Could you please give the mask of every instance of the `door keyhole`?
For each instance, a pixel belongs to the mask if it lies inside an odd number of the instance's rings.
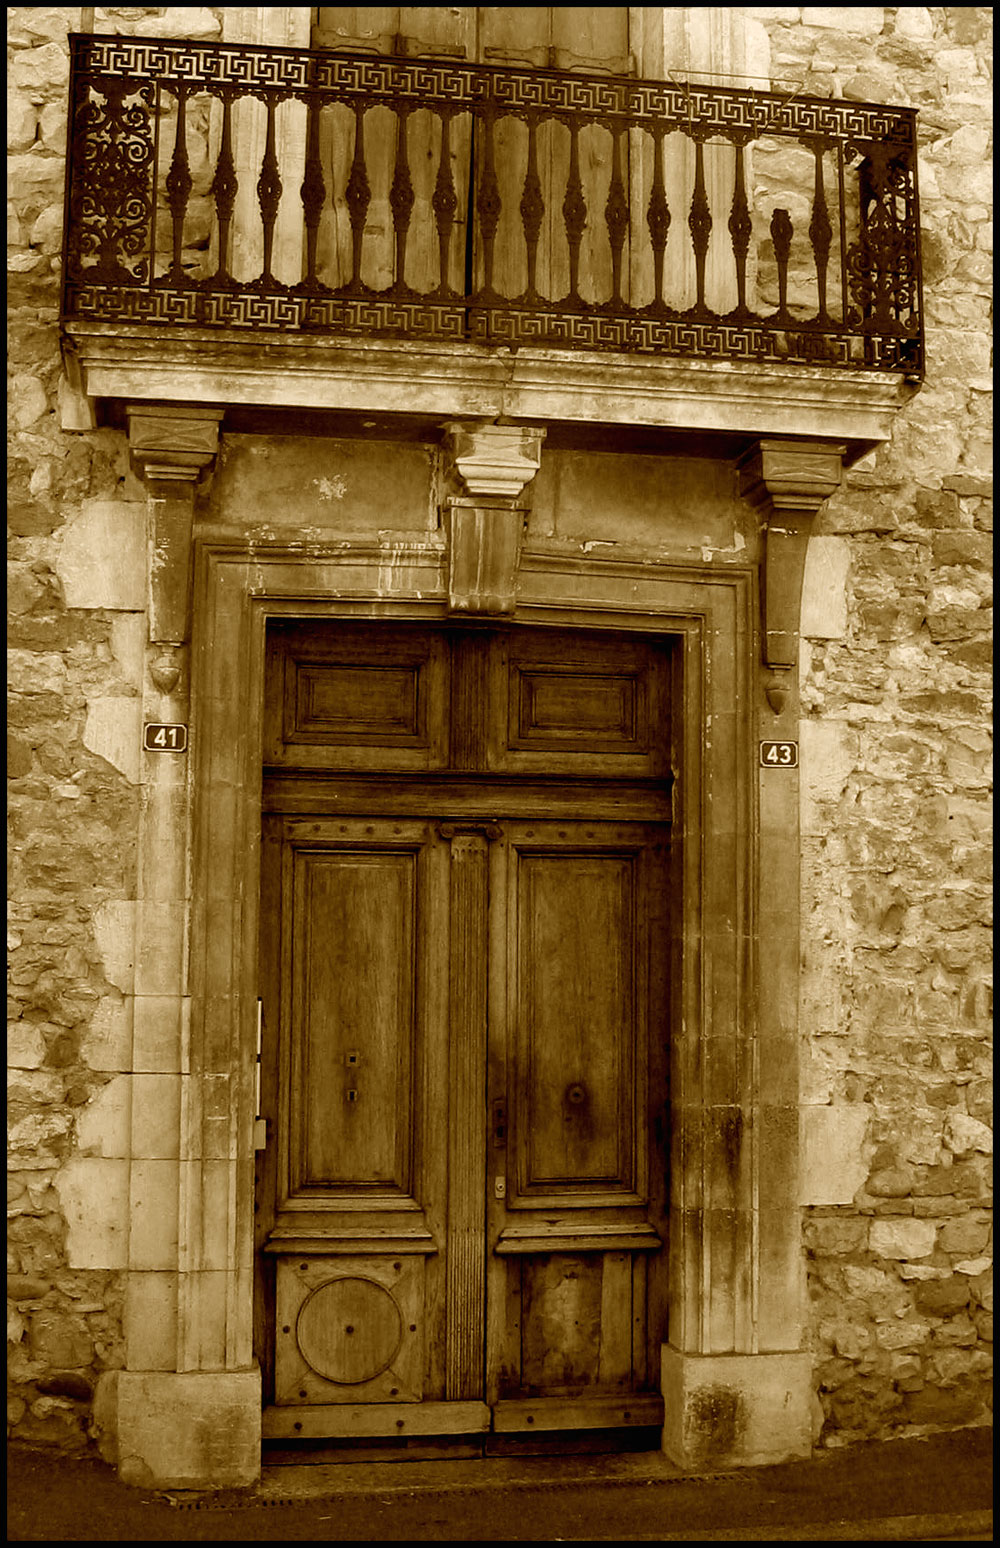
[[[506,1106],[504,1100],[498,1100],[493,1103],[493,1142],[494,1148],[501,1149],[506,1145]]]

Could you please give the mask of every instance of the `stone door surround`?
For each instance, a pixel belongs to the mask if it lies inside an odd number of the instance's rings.
[[[190,906],[186,958],[175,983],[185,1026],[176,1268],[177,1369],[126,1369],[118,1376],[117,1421],[123,1477],[175,1486],[246,1484],[260,1472],[261,1389],[252,1349],[257,937],[264,651],[268,619],[410,619],[429,623],[470,610],[501,612],[516,623],[670,634],[678,641],[674,748],[677,928],[672,945],[670,1328],[663,1354],[664,1448],[687,1466],[778,1460],[810,1449],[810,1357],[801,1348],[804,1282],[798,1202],[798,775],[794,768],[769,771],[765,784],[755,762],[757,737],[796,736],[798,707],[790,639],[797,631],[797,600],[810,517],[839,477],[840,448],[773,441],[754,447],[741,468],[744,493],[780,531],[760,588],[755,567],[640,563],[592,554],[558,555],[504,540],[495,549],[504,583],[481,594],[455,585],[454,550],[443,537],[386,547],[376,540],[302,543],[220,527],[195,534],[189,701],[175,692],[172,717],[190,721]],[[486,513],[479,530],[518,510],[541,446],[541,433],[464,425],[453,432],[459,510]],[[156,471],[149,502],[161,499],[168,445],[149,447],[149,418],[141,419],[145,461]],[[476,471],[500,459],[502,492],[477,490]],[[205,452],[189,412],[179,415],[189,459]],[[175,625],[160,635],[180,652]],[[190,472],[177,483],[194,497]]]

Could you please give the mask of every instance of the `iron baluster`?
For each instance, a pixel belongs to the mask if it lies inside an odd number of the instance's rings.
[[[735,148],[736,153],[733,200],[728,225],[731,237],[736,268],[737,292],[737,305],[733,316],[742,319],[750,316],[746,303],[746,268],[752,230],[752,225],[746,193],[745,182],[744,145],[738,142]]]
[[[345,192],[352,234],[352,276],[347,288],[349,293],[358,294],[363,292],[365,288],[361,279],[362,247],[367,211],[371,198],[371,190],[367,174],[364,145],[364,132],[365,104],[361,101],[355,103],[355,138],[353,160]]]
[[[612,173],[607,201],[604,210],[611,248],[612,264],[612,305],[616,310],[624,304],[621,292],[621,273],[623,248],[629,225],[629,208],[622,177],[620,143],[622,130],[620,125],[612,123],[611,128],[613,148]]]
[[[787,210],[780,208],[775,208],[770,225],[770,230],[778,271],[778,286],[779,298],[777,311],[774,315],[774,321],[786,324],[792,321],[787,308],[787,288],[788,268],[793,232],[793,225]]]
[[[528,279],[523,301],[537,304],[541,300],[536,286],[537,249],[545,208],[540,178],[538,173],[536,137],[537,117],[532,111],[528,116],[528,164],[519,207],[522,219],[527,251]]]
[[[476,206],[483,243],[484,276],[482,294],[485,299],[496,299],[493,280],[494,244],[502,206],[495,166],[494,132],[495,118],[491,100],[488,98],[483,115],[484,134],[483,163],[476,202]]]
[[[321,103],[314,94],[308,100],[307,115],[306,155],[303,180],[300,189],[306,235],[306,273],[298,288],[313,293],[326,289],[319,280],[316,273],[319,228],[326,199],[326,189],[320,154],[320,125]]]
[[[702,139],[695,139],[695,181],[688,223],[691,234],[696,266],[696,299],[694,313],[700,316],[706,313],[705,291],[706,261],[713,222],[705,185],[704,170],[704,148]]]
[[[844,147],[838,144],[837,151],[837,162],[840,274],[840,322],[845,327],[848,319],[848,269],[847,246],[847,207],[845,185]]]
[[[186,104],[189,89],[179,84],[176,89],[177,117],[174,145],[170,168],[164,184],[172,220],[172,261],[166,277],[169,283],[181,283],[185,277],[182,263],[184,222],[193,181],[190,171],[186,142]]]
[[[582,304],[579,292],[579,264],[581,243],[587,220],[587,208],[579,168],[579,153],[578,138],[580,125],[573,120],[570,124],[570,161],[565,195],[562,208],[569,252],[569,290],[565,301],[570,305],[576,307]]]
[[[814,194],[811,221],[808,229],[816,264],[818,293],[817,323],[829,322],[827,306],[827,273],[832,235],[832,228],[829,220],[824,187],[823,163],[824,145],[817,140],[811,146],[815,159]]]
[[[442,132],[439,163],[434,192],[431,201],[436,220],[439,250],[439,279],[438,294],[443,297],[456,295],[449,283],[449,264],[451,237],[458,201],[451,167],[450,130],[451,113],[446,110],[441,113]]]
[[[232,148],[231,111],[235,93],[227,89],[222,95],[223,115],[220,148],[210,191],[215,200],[218,223],[218,247],[217,268],[209,283],[220,288],[234,288],[236,284],[228,269],[231,224],[238,190],[238,180]]]
[[[276,149],[275,121],[276,101],[274,95],[268,94],[265,99],[267,114],[266,140],[260,175],[256,186],[263,227],[263,269],[257,284],[263,291],[281,288],[272,271],[274,232],[283,186],[281,181]]]
[[[654,261],[654,298],[653,307],[658,311],[666,311],[663,295],[663,281],[664,257],[671,217],[665,193],[665,183],[663,161],[664,126],[658,124],[654,129],[654,173],[646,219],[649,229]]]
[[[389,196],[389,203],[393,219],[395,243],[395,291],[405,294],[409,288],[406,284],[406,249],[415,197],[409,166],[407,131],[409,109],[406,104],[400,104],[397,115],[396,156],[392,183]]]

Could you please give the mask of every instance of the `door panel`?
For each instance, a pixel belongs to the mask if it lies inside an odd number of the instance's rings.
[[[275,628],[266,671],[265,761],[269,765],[300,769],[379,770],[409,772],[444,767],[447,763],[447,710],[449,654],[445,637],[430,631],[386,626],[374,652],[370,628],[345,625],[334,633],[321,627]]]
[[[507,1199],[510,1209],[533,1195],[547,1195],[547,1202],[566,1204],[597,1187],[635,1191],[635,1045],[637,1032],[634,987],[635,856],[528,851],[514,846],[517,874],[516,939],[518,958],[516,1103],[511,1118],[516,1184]]]
[[[327,1435],[354,1433],[347,1406],[414,1404],[444,1394],[446,1319],[447,1158],[438,1141],[448,1070],[447,946],[449,877],[447,849],[428,822],[318,818],[265,818],[264,906],[273,917],[265,935],[265,972],[270,958],[272,993],[265,991],[262,1102],[271,1141],[261,1159],[258,1192],[262,1361],[272,1412],[269,1434],[301,1433],[300,1405],[321,1405]],[[383,1415],[381,1433],[395,1433],[395,1424]]]
[[[293,1011],[289,1092],[292,1189],[382,1186],[408,1195],[412,1190],[413,1128],[412,1082],[416,1034],[416,852],[344,850],[296,852],[294,859]]]
[[[490,1016],[491,1075],[508,1115],[506,1151],[494,1154],[490,1203],[489,1336],[490,1397],[508,1430],[595,1424],[651,1423],[649,1402],[640,1403],[641,1419],[608,1419],[608,1391],[634,1393],[655,1389],[666,1299],[665,1176],[655,1148],[666,1091],[666,832],[659,824],[563,822],[506,824],[502,911],[506,945],[503,1013]]]

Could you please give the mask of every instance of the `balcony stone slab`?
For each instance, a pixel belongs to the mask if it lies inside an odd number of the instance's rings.
[[[262,411],[301,410],[402,415],[426,422],[454,419],[647,427],[721,437],[805,437],[844,444],[846,466],[890,438],[893,419],[917,389],[899,373],[878,374],[834,368],[647,356],[627,358],[587,352],[411,342],[292,336],[251,340],[228,331],[179,330],[72,321],[64,326],[85,393],[92,399]]]

